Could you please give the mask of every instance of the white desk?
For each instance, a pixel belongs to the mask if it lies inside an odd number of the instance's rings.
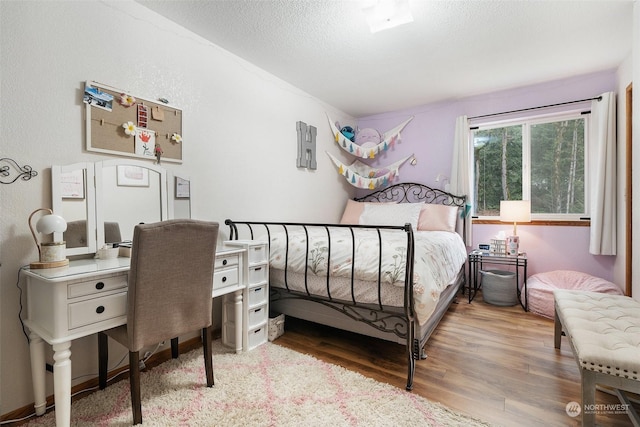
[[[27,318],[24,323],[29,329],[31,365],[36,415],[43,415],[46,409],[45,381],[46,369],[44,341],[53,346],[54,354],[53,370],[56,423],[59,427],[70,426],[71,387],[71,342],[76,339],[118,326],[126,323],[127,279],[130,266],[130,258],[118,258],[110,260],[87,259],[71,261],[68,267],[49,269],[23,270],[27,276]],[[236,352],[242,352],[243,291],[248,280],[242,276],[245,248],[217,251],[214,274],[213,297],[234,293],[235,319]]]

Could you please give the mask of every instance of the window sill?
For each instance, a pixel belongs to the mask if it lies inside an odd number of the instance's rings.
[[[590,227],[590,220],[534,220],[527,223],[519,223],[518,226],[554,226],[577,227]],[[483,219],[473,218],[472,221],[473,224],[486,224],[503,225],[507,225],[508,223],[497,220],[489,219]]]

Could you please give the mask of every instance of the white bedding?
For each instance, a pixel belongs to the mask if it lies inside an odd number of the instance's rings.
[[[455,278],[467,257],[465,245],[457,233],[438,231],[418,231],[414,233],[415,251],[414,276],[414,308],[420,324],[425,323],[435,308],[441,293]],[[377,232],[373,230],[354,229],[355,241],[355,263],[353,257],[353,247],[350,229],[345,228],[331,228],[331,255],[330,264],[331,276],[343,279],[331,282],[330,290],[332,298],[352,300],[350,282],[352,266],[355,265],[354,275],[357,282],[355,301],[362,303],[378,303],[377,283],[378,277],[379,242]],[[382,230],[382,261],[383,304],[402,307],[404,286],[407,237],[405,232],[397,230]],[[315,294],[326,296],[327,292],[326,276],[329,244],[326,229],[317,227],[308,227],[309,238],[308,281],[309,290]],[[289,248],[287,263],[288,271],[295,274],[287,276],[287,284],[294,289],[292,278],[302,278],[298,285],[304,291],[304,279],[306,244],[306,237],[303,228],[289,230]],[[284,287],[284,274],[285,262],[286,237],[283,232],[271,235],[271,286]]]

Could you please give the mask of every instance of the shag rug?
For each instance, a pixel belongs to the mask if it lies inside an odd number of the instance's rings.
[[[141,374],[142,412],[144,426],[350,426],[487,426],[488,424],[456,413],[445,407],[402,389],[367,378],[359,374],[269,342],[251,351],[236,355],[216,340],[213,345],[215,386],[207,389],[201,348],[193,350]],[[128,378],[72,403],[71,426],[131,426],[132,418]],[[55,426],[55,413],[51,412],[44,416],[31,420],[27,426]]]

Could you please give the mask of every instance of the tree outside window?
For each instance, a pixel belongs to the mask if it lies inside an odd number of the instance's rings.
[[[481,217],[499,216],[500,200],[531,200],[532,215],[540,219],[574,219],[586,215],[586,182],[585,157],[587,116],[578,113],[557,117],[527,120],[474,128],[471,133],[473,144],[474,215]]]

